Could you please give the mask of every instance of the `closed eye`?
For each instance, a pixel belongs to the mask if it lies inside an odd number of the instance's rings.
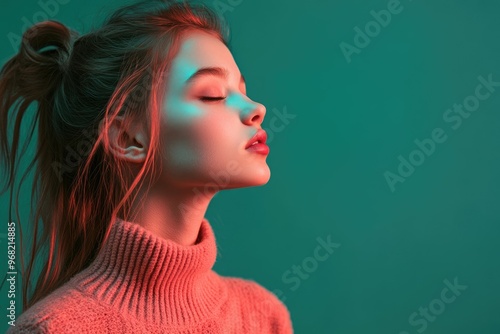
[[[217,101],[225,99],[225,97],[213,97],[204,96],[200,97],[200,100],[205,101]]]

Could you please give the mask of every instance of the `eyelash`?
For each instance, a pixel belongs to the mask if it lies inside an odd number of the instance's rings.
[[[201,99],[199,100],[206,101],[217,101],[225,99],[225,97],[210,97],[204,96],[199,98]]]

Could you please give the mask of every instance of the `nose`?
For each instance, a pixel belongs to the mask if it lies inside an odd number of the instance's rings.
[[[260,125],[263,121],[266,113],[266,107],[262,104],[258,102],[252,101],[250,100],[245,108],[243,108],[242,113],[242,121],[247,125],[252,125],[256,123]]]

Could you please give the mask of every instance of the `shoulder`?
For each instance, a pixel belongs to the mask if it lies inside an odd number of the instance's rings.
[[[223,277],[232,293],[238,295],[240,301],[244,309],[248,310],[253,320],[257,317],[262,318],[266,318],[270,329],[270,333],[290,334],[293,333],[291,317],[290,313],[286,305],[273,293],[255,281],[250,279],[246,279],[234,277]]]
[[[15,326],[10,327],[6,334],[23,333],[33,333],[37,334],[58,333],[64,334],[75,333],[95,333],[99,328],[99,324],[105,324],[110,318],[109,309],[107,309],[88,296],[76,289],[66,286],[57,289],[47,296],[37,302],[19,316],[15,322]]]
[[[280,305],[284,305],[275,294],[270,291],[255,281],[251,279],[247,279],[236,277],[223,277],[230,289],[237,292],[237,293],[246,295],[249,298],[257,298],[262,299],[263,302],[267,304],[271,304],[275,306]]]

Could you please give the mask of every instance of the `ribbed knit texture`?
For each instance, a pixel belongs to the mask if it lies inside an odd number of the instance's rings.
[[[193,246],[184,246],[158,236],[137,224],[118,219],[112,228],[110,237],[102,250],[91,264],[49,295],[36,303],[17,318],[15,324],[7,333],[206,333],[270,333],[289,334],[293,333],[291,318],[287,308],[276,296],[254,281],[240,278],[220,276],[212,270],[218,252],[214,232],[206,217],[202,222],[197,241]]]

